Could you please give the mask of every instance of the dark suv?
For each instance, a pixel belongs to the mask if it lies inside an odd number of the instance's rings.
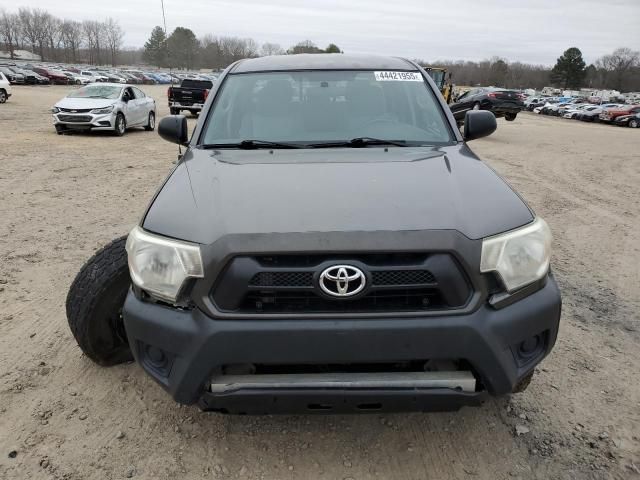
[[[464,122],[466,112],[472,110],[487,110],[493,112],[496,117],[503,117],[508,121],[512,121],[516,119],[518,113],[524,109],[524,96],[518,92],[509,90],[491,87],[475,88],[460,95],[450,107],[456,120],[460,123]]]
[[[184,115],[165,117],[159,125],[160,136],[188,148],[149,205],[138,226],[97,253],[78,273],[67,298],[67,314],[73,334],[87,356],[100,364],[111,365],[133,359],[181,404],[198,403],[202,409],[236,413],[381,411],[386,410],[447,410],[480,403],[487,397],[525,390],[536,366],[551,350],[557,337],[561,306],[560,293],[549,268],[551,237],[547,224],[490,168],[467,147],[465,141],[491,134],[497,126],[492,112],[473,111],[466,114],[463,135],[430,77],[414,62],[397,58],[339,55],[274,56],[245,60],[232,64],[214,84],[190,139]]]

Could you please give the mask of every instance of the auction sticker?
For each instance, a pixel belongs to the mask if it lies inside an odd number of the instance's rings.
[[[420,82],[424,80],[419,72],[408,72],[386,71],[374,71],[376,81],[416,81]]]

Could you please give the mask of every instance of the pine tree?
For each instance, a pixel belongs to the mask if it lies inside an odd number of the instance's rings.
[[[551,75],[552,81],[557,84],[562,85],[565,89],[570,88],[581,88],[586,74],[586,64],[583,59],[581,51],[575,47],[571,47],[564,52],[562,56],[557,59],[557,63],[552,70]]]
[[[152,31],[149,40],[145,43],[143,55],[144,60],[153,65],[160,67],[166,66],[167,62],[167,44],[164,30],[160,26],[156,26]]]

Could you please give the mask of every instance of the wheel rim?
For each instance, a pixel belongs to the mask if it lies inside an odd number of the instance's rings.
[[[149,127],[152,129],[156,128],[155,127],[155,117],[153,113],[150,113],[149,118]]]
[[[637,128],[638,126],[638,124],[636,120],[631,120],[629,123],[630,127],[633,128]]]
[[[6,96],[4,92],[0,92],[0,103],[5,103],[6,99]]]
[[[480,109],[480,105],[479,104],[475,104],[473,107],[473,110],[478,110]]]
[[[124,121],[122,117],[120,116],[119,115],[117,122],[117,129],[119,133],[124,133]]]

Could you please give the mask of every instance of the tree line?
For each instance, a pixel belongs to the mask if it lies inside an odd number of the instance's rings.
[[[243,38],[228,36],[215,36],[209,33],[198,39],[192,30],[182,27],[178,27],[167,37],[165,32],[160,26],[156,26],[144,46],[142,58],[145,62],[158,67],[169,67],[190,69],[203,68],[222,69],[239,59],[273,55],[307,53],[341,53],[340,47],[332,43],[324,49],[319,48],[316,44],[308,40],[299,43],[286,50],[276,43],[269,42],[259,45],[253,38]]]
[[[518,62],[511,62],[497,56],[480,62],[443,60],[434,62],[418,61],[421,65],[443,67],[452,73],[452,81],[458,85],[474,86],[478,85],[520,89],[528,88],[541,89],[548,85],[564,89],[592,88],[601,89],[614,89],[622,92],[640,91],[640,52],[622,46],[610,54],[597,59],[594,63],[587,66],[579,49],[571,46],[558,58],[554,67],[550,68],[542,65],[535,65]]]
[[[258,44],[254,39],[207,34],[198,38],[190,28],[176,27],[168,37],[160,25],[154,28],[143,48],[127,49],[122,48],[124,32],[116,20],[108,17],[105,21],[60,19],[41,9],[21,8],[15,13],[0,10],[0,45],[14,58],[14,50],[29,50],[40,55],[42,61],[97,64],[126,65],[145,63],[158,67],[169,67],[187,69],[222,69],[239,59],[270,55],[306,53],[342,53],[341,49],[333,43],[322,49],[308,39],[286,49],[275,43]],[[511,62],[504,58],[494,57],[481,61],[463,61],[441,60],[433,62],[418,60],[421,65],[443,67],[452,73],[452,81],[458,85],[490,85],[507,88],[542,88],[549,85],[566,89],[586,87],[624,91],[640,91],[640,52],[623,47],[598,59],[592,64],[586,65],[579,48],[571,47],[558,58],[553,68],[519,62]]]
[[[15,13],[0,10],[0,43],[9,54],[10,58],[15,59],[15,50],[29,50],[39,55],[42,61],[77,63],[104,64],[109,63],[115,66],[118,62],[118,56],[122,46],[124,31],[116,20],[108,18],[104,21],[86,20],[81,22],[69,19],[61,19],[42,9],[21,8]]]

